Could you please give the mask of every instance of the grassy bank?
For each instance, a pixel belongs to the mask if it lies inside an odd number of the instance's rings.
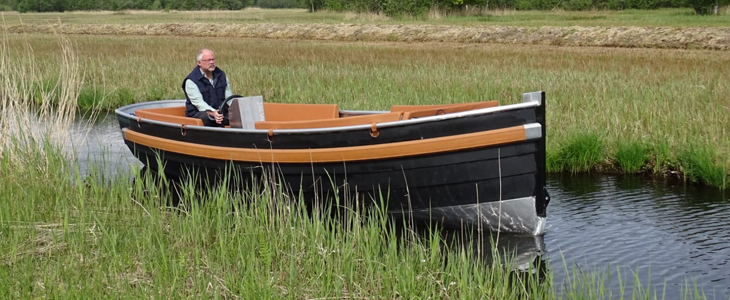
[[[227,71],[235,93],[246,95],[262,95],[269,102],[338,103],[344,109],[387,110],[392,104],[428,104],[496,100],[506,103],[516,103],[524,91],[546,90],[548,99],[548,164],[551,171],[585,172],[589,171],[667,174],[724,188],[728,187],[727,175],[730,168],[730,141],[727,137],[730,121],[730,86],[724,78],[730,78],[730,51],[581,48],[542,46],[520,47],[487,44],[471,45],[444,43],[354,43],[275,40],[165,37],[68,36],[79,55],[83,82],[77,104],[83,108],[100,107],[108,111],[125,104],[150,100],[183,98],[180,79],[194,67],[194,55],[198,48],[209,47],[217,51],[220,67]],[[49,35],[8,35],[8,61],[23,60],[24,44],[31,46],[38,65],[43,65],[31,82],[37,93],[54,86],[59,77],[59,53],[56,37]]]

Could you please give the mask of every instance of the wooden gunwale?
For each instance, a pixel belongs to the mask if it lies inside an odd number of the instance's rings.
[[[438,153],[493,146],[524,141],[527,140],[526,125],[510,127],[487,131],[420,140],[361,146],[309,149],[256,149],[214,146],[171,140],[144,134],[127,129],[123,129],[125,140],[154,149],[212,159],[251,162],[302,163],[319,163],[378,160]],[[527,124],[532,126],[540,124]]]

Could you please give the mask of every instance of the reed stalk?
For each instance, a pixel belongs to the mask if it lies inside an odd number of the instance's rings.
[[[8,46],[13,41],[4,31],[0,51],[0,73],[2,92],[0,92],[0,129],[3,133],[0,137],[0,155],[10,160],[12,164],[22,168],[28,167],[28,154],[37,152],[41,155],[51,155],[46,153],[49,149],[60,149],[71,160],[76,153],[72,150],[72,142],[80,143],[84,141],[71,141],[69,134],[76,119],[77,101],[78,92],[83,83],[83,71],[71,41],[63,36],[56,36],[59,55],[57,62],[56,74],[50,78],[44,75],[41,69],[49,66],[40,66],[37,62],[34,48],[25,40],[20,48]]]

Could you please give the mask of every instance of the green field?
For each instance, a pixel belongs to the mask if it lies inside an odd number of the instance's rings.
[[[182,77],[194,67],[194,55],[200,47],[208,47],[217,51],[218,65],[228,73],[234,92],[243,95],[263,95],[267,102],[336,103],[343,109],[387,110],[392,104],[430,104],[493,100],[509,103],[519,102],[522,92],[545,90],[548,98],[548,164],[551,171],[584,172],[588,171],[669,174],[723,188],[727,188],[727,172],[730,168],[730,141],[727,136],[730,120],[730,86],[725,79],[730,77],[730,51],[579,47],[454,43],[344,42],[279,39],[121,36],[108,35],[67,35],[81,70],[76,76],[83,81],[77,103],[86,110],[95,106],[108,111],[129,103],[161,99],[179,99],[184,97],[180,88]],[[40,90],[52,88],[58,79],[60,61],[59,36],[45,34],[7,34],[8,62],[24,61],[28,44],[39,67],[30,83]]]

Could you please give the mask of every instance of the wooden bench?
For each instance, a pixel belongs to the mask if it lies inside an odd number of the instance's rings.
[[[295,129],[316,128],[337,127],[361,125],[395,121],[401,120],[403,117],[403,112],[395,112],[391,113],[388,113],[347,117],[314,120],[292,121],[260,121],[255,123],[256,129]]]
[[[203,126],[202,120],[195,118],[190,118],[185,116],[186,106],[176,106],[174,107],[153,108],[145,109],[139,109],[135,111],[135,115],[141,118],[159,121],[179,124],[186,125],[192,125]]]
[[[498,106],[498,101],[489,101],[483,102],[462,104],[440,105],[418,106],[392,106],[391,111],[403,112],[403,119],[409,119],[453,113]]]
[[[330,119],[339,118],[339,109],[337,104],[299,104],[277,103],[268,103],[264,102],[264,113],[266,121],[300,121],[309,120]]]

